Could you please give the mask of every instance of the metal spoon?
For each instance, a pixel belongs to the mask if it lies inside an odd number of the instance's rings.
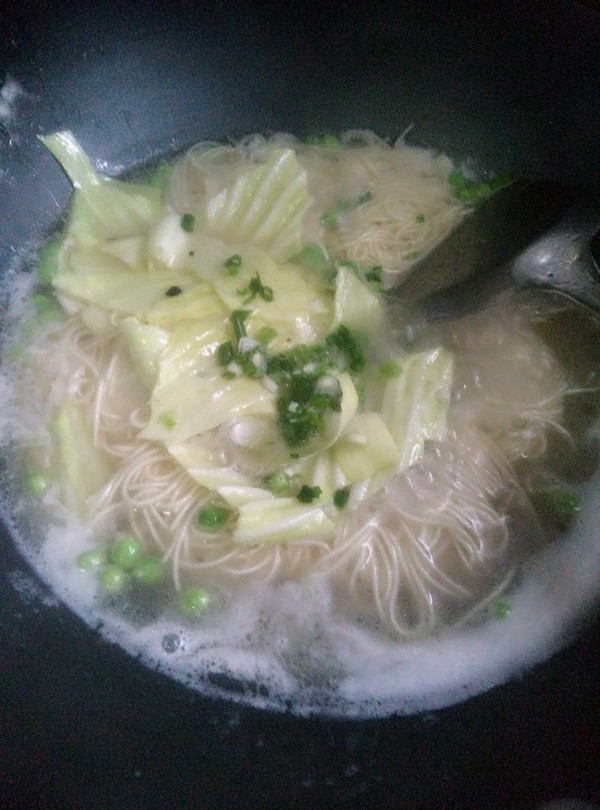
[[[391,298],[397,305],[396,322],[402,321],[403,329],[414,329],[436,319],[460,317],[480,309],[501,297],[526,289],[540,289],[562,295],[582,305],[600,317],[600,201],[582,189],[546,181],[518,181],[499,191],[463,220],[442,243],[416,265],[405,282],[394,289]]]

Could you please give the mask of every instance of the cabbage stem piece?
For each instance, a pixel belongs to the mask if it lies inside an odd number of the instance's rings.
[[[166,447],[169,453],[189,474],[201,486],[217,491],[229,502],[227,492],[252,490],[254,486],[254,480],[231,467],[224,466],[218,452],[207,447],[200,441],[193,438],[185,442],[179,443],[166,442]],[[261,497],[266,497],[264,491]]]
[[[384,318],[384,311],[381,299],[347,267],[340,267],[337,272],[334,308],[335,312],[332,328],[336,328],[343,324],[349,328],[364,333],[374,334],[382,325]]]
[[[70,131],[64,130],[45,136],[40,136],[40,140],[59,162],[71,181],[75,190],[67,236],[84,245],[90,245],[104,239],[121,238],[145,233],[158,216],[162,207],[160,190],[152,186],[118,181],[104,177],[95,170],[86,154]]]
[[[387,427],[400,453],[397,469],[401,471],[419,460],[423,456],[425,443],[429,440],[441,440],[445,437],[447,428],[447,417],[453,374],[453,355],[443,348],[432,349],[397,360],[402,372],[397,376],[387,380],[383,395],[381,413]]]
[[[66,398],[58,408],[49,425],[49,430],[53,446],[52,465],[59,488],[59,497],[64,506],[73,514],[81,519],[86,517],[88,499],[99,491],[110,475],[110,464],[106,455],[94,445],[93,436],[80,407]]]
[[[140,323],[135,317],[126,317],[121,324],[121,332],[124,338],[129,355],[137,374],[138,379],[148,391],[152,390],[158,378],[158,359],[166,347],[170,336],[167,331],[151,325]]]
[[[322,538],[331,537],[335,531],[335,524],[325,513],[321,505],[304,505],[295,498],[271,498],[240,505],[237,523],[233,533],[233,541],[238,544],[269,543],[278,543],[305,538],[310,536]]]

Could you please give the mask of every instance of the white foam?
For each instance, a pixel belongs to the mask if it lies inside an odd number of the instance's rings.
[[[467,698],[515,676],[560,649],[595,601],[600,573],[600,548],[590,527],[593,516],[593,491],[596,484],[591,482],[580,492],[588,504],[573,532],[535,557],[524,574],[522,585],[510,596],[511,614],[503,620],[491,619],[470,628],[450,631],[419,642],[400,644],[384,639],[335,614],[327,580],[315,576],[302,583],[287,583],[279,588],[256,586],[240,591],[233,600],[196,626],[168,613],[147,626],[137,627],[115,612],[98,606],[94,576],[78,570],[73,560],[92,543],[87,531],[64,512],[59,521],[48,529],[42,551],[35,555],[27,545],[23,550],[55,593],[93,628],[101,624],[101,634],[149,666],[201,692],[264,708],[279,709],[290,708],[298,714],[319,713],[357,717],[432,710]],[[233,691],[218,681],[219,674],[255,685],[242,692]]]

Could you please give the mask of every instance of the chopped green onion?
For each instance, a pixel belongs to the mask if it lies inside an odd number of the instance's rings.
[[[59,313],[58,308],[48,303],[50,299],[45,296],[34,296],[34,305],[36,308],[36,313],[22,321],[21,326],[21,335],[25,338],[29,338],[36,334],[40,327],[56,318]]]
[[[84,552],[77,556],[77,567],[83,571],[97,571],[105,564],[105,555],[102,551],[96,550],[91,551]]]
[[[398,377],[402,374],[402,369],[400,365],[394,360],[389,360],[382,362],[379,366],[379,371],[384,377],[389,379]]]
[[[369,282],[381,282],[382,278],[383,268],[380,266],[375,266],[364,272],[364,278]]]
[[[496,619],[501,620],[507,618],[511,612],[511,605],[505,598],[496,598],[491,601],[489,608],[491,615]]]
[[[292,495],[294,491],[293,482],[293,477],[290,476],[281,469],[266,477],[265,482],[269,490],[275,495],[281,497],[288,497]]]
[[[272,302],[274,294],[271,287],[263,285],[258,273],[258,271],[250,281],[247,287],[241,290],[237,290],[238,295],[242,296],[246,296],[243,302],[244,305],[253,300],[257,295],[267,302]]]
[[[236,379],[238,375],[235,372],[231,371],[226,371],[221,375],[224,379],[228,380],[232,380]]]
[[[259,342],[264,344],[268,343],[274,339],[277,335],[277,330],[272,327],[264,326],[256,333],[256,338]]]
[[[407,254],[405,258],[409,261],[415,261],[419,258],[419,254],[420,255],[418,251],[412,251]]]
[[[341,143],[340,139],[336,136],[331,134],[324,134],[321,139],[321,146],[328,148],[341,148]]]
[[[334,205],[324,211],[321,217],[321,223],[326,229],[333,230],[339,226],[340,216],[357,208],[372,200],[373,196],[370,191],[366,191],[353,200],[343,199],[337,200]]]
[[[160,413],[158,417],[158,421],[168,430],[173,430],[177,426],[178,422],[177,418],[173,410],[168,410]]]
[[[145,555],[134,564],[132,571],[132,576],[134,580],[142,585],[153,585],[162,581],[165,577],[165,568],[162,562],[157,558],[151,555]]]
[[[30,471],[26,478],[26,486],[28,490],[32,495],[39,496],[43,495],[47,490],[50,484],[48,477],[43,471]]]
[[[373,199],[372,192],[366,191],[357,198],[355,202],[355,206],[357,207],[365,204]]]
[[[326,337],[326,344],[340,350],[346,356],[350,370],[356,373],[360,373],[364,368],[366,361],[364,354],[356,336],[346,325],[340,323],[340,326]]]
[[[36,333],[39,328],[40,324],[38,317],[29,317],[21,322],[21,332],[22,336],[26,338],[30,338]]]
[[[197,619],[205,614],[210,604],[211,598],[209,593],[205,589],[195,586],[191,586],[184,589],[179,595],[178,604],[180,612],[191,619]]]
[[[293,375],[290,381],[288,394],[291,401],[294,402],[305,403],[310,400],[315,390],[316,379],[314,374],[300,372]]]
[[[426,218],[424,213],[418,213],[416,216],[416,222],[420,224],[424,223],[426,219]]]
[[[226,366],[233,361],[234,357],[234,349],[231,340],[219,345],[217,349],[217,361],[218,365],[222,366]]]
[[[61,246],[61,242],[57,241],[51,241],[44,245],[40,250],[38,254],[39,261],[38,274],[38,279],[41,284],[51,284],[52,280],[58,269],[58,258]]]
[[[130,570],[139,559],[143,551],[141,543],[135,537],[129,535],[117,539],[109,551],[109,559],[112,564],[124,570]]]
[[[248,351],[238,353],[235,358],[235,361],[245,376],[255,379],[265,376],[267,369],[267,359],[263,352],[263,347],[259,346]]]
[[[449,174],[448,179],[448,183],[452,187],[455,197],[460,201],[467,205],[474,205],[489,197],[512,182],[511,176],[505,173],[498,175],[489,181],[479,181],[467,179],[460,171],[456,170]]]
[[[494,193],[508,186],[513,182],[513,178],[510,173],[504,172],[497,175],[488,182],[489,189]]]
[[[468,186],[469,182],[461,172],[456,170],[449,174],[447,179],[449,184],[450,185],[455,188],[459,188],[464,186]]]
[[[336,229],[339,225],[339,212],[331,208],[326,210],[325,210],[321,216],[321,223],[326,229],[331,230]]]
[[[322,377],[317,374],[298,372],[282,382],[276,404],[279,431],[289,448],[297,447],[322,434],[326,426],[326,415],[329,410],[336,412],[341,411],[341,388],[336,380],[335,390],[327,391],[318,391],[318,384]]]
[[[325,416],[322,410],[315,409],[306,404],[296,403],[285,397],[279,397],[277,401],[278,427],[285,442],[290,448],[297,447],[322,434],[325,427]],[[295,411],[289,408],[296,404]]]
[[[336,267],[339,271],[339,269],[346,269],[352,272],[355,276],[359,277],[359,267],[357,263],[353,261],[349,260],[341,260],[336,263]]]
[[[239,272],[239,270],[242,264],[242,257],[238,254],[233,254],[225,260],[224,265],[227,271],[230,276],[236,276]]]
[[[247,336],[247,330],[246,332],[245,322],[250,314],[250,310],[233,310],[230,317],[236,340],[238,340],[243,337]]]
[[[174,286],[169,287],[166,292],[165,295],[168,297],[175,297],[181,294],[182,292],[182,288],[176,285],[172,285]]]
[[[382,277],[383,269],[381,266],[374,266],[364,272],[364,279],[373,292],[378,293],[382,293],[384,290]]]
[[[341,141],[337,136],[330,134],[317,135],[313,134],[305,137],[303,142],[307,145],[321,146],[327,148],[341,148]]]
[[[563,527],[568,526],[577,512],[581,509],[580,500],[576,493],[568,490],[557,488],[532,493],[532,499],[534,503],[542,513],[546,515],[553,521]]]
[[[150,175],[146,182],[151,188],[163,188],[165,185],[172,171],[172,166],[166,163],[163,163]]]
[[[333,504],[338,510],[342,510],[347,504],[349,499],[350,491],[348,487],[336,490],[333,496]]]
[[[31,300],[35,308],[38,313],[44,313],[55,309],[54,303],[50,297],[44,294],[36,294],[32,296]]]
[[[19,360],[24,354],[26,350],[25,344],[17,342],[6,347],[3,353],[2,358],[4,362],[11,363]]]
[[[129,581],[129,577],[126,571],[115,565],[109,564],[104,567],[100,573],[99,578],[100,583],[109,594],[115,595],[123,591]]]
[[[313,486],[303,485],[300,489],[296,497],[299,502],[308,504],[319,498],[322,493],[321,487],[317,486]]]
[[[196,219],[194,215],[190,213],[186,213],[181,216],[180,224],[181,228],[187,233],[192,233],[194,229],[195,225]]]
[[[205,506],[200,509],[197,515],[197,521],[198,525],[202,530],[210,532],[217,532],[224,528],[230,519],[232,514],[230,509],[218,504],[212,503]]]
[[[281,352],[268,358],[268,373],[278,379],[282,377],[286,377],[302,369],[308,364],[313,364],[315,368],[315,373],[321,374],[329,364],[327,353],[327,347],[321,344],[305,345],[301,344],[291,349]]]

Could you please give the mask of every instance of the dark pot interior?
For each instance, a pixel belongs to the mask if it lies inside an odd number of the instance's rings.
[[[19,247],[50,228],[69,196],[68,182],[34,138],[39,133],[70,127],[91,156],[115,173],[202,138],[281,130],[301,134],[366,126],[393,139],[411,124],[410,142],[434,146],[487,167],[578,182],[600,192],[600,17],[590,3],[549,2],[475,3],[320,4],[134,3],[40,2],[2,8],[0,82],[12,76],[26,92],[15,103],[15,116],[0,119],[0,267],[5,267]],[[600,631],[594,622],[564,651],[516,681],[434,714],[357,722],[299,718],[240,707],[233,702],[209,700],[145,668],[87,628],[63,606],[49,606],[51,596],[18,554],[6,528],[0,538],[0,802],[6,808],[115,808],[260,807],[529,808],[560,796],[599,802]]]

